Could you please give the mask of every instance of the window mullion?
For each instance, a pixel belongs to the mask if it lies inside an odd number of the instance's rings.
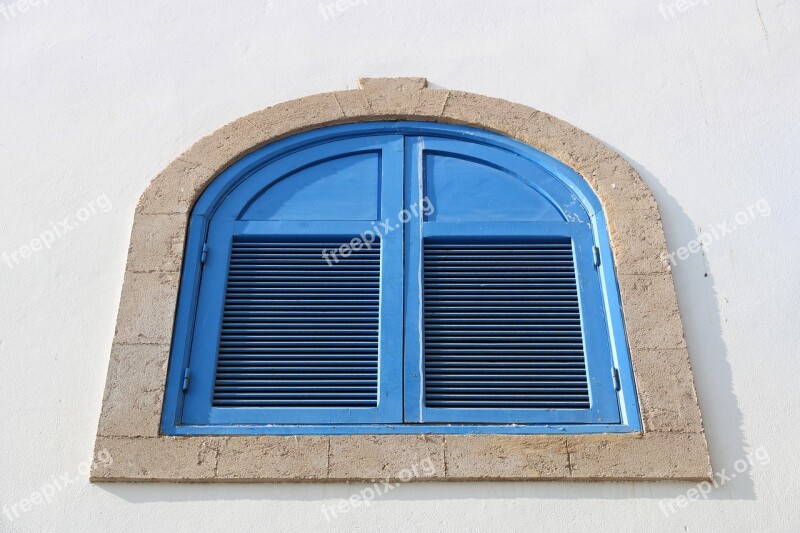
[[[406,137],[404,183],[405,198],[404,207],[410,211],[412,206],[416,205],[419,216],[414,216],[404,225],[405,247],[404,274],[405,289],[404,374],[404,421],[408,423],[422,422],[422,351],[423,327],[421,274],[422,270],[422,227],[424,223],[424,216],[420,207],[425,194],[424,188],[422,151],[424,145],[422,137]]]
[[[385,144],[382,153],[380,183],[380,219],[374,222],[372,231],[381,242],[379,341],[379,421],[386,423],[399,423],[403,421],[403,341],[403,225],[398,221],[398,217],[403,208],[403,136],[398,136]]]

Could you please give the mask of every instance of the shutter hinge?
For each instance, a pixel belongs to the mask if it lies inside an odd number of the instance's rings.
[[[201,256],[200,260],[201,264],[205,264],[207,259],[209,246],[208,247],[208,243],[204,243],[202,249]]]
[[[596,267],[600,266],[601,262],[600,253],[599,247],[595,246],[593,246],[593,250],[594,266]]]
[[[184,372],[182,389],[184,392],[188,390],[190,381],[190,370],[188,367]]]
[[[620,380],[619,371],[617,368],[613,368],[612,371],[612,375],[613,379],[614,387],[616,391],[620,391],[621,389],[621,385]]]

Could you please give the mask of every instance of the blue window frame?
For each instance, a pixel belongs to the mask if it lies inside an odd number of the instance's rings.
[[[191,213],[172,347],[162,428],[165,434],[336,434],[359,433],[557,433],[626,432],[641,430],[618,292],[604,216],[598,200],[582,178],[560,162],[528,146],[499,135],[467,127],[417,122],[379,122],[330,127],[294,136],[253,152],[231,165],[207,187]]]

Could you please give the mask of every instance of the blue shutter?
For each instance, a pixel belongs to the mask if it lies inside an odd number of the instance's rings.
[[[184,397],[183,424],[263,424],[393,423],[402,421],[402,325],[398,317],[402,316],[402,230],[358,245],[345,255],[333,255],[335,250],[372,231],[379,221],[402,209],[402,165],[403,139],[399,136],[378,136],[336,142],[296,152],[248,174],[227,193],[210,220],[206,263],[202,275],[189,365],[191,380]]]
[[[423,289],[424,331],[424,399],[427,408],[586,409],[590,406],[572,243],[569,239],[527,239],[510,242],[484,238],[467,240],[425,240],[423,257],[424,269]]]
[[[418,169],[406,185],[406,203],[421,201],[421,195],[429,196],[435,211],[406,229],[405,421],[421,423],[470,423],[561,424],[619,423],[620,414],[612,377],[613,365],[599,276],[594,264],[594,240],[590,217],[575,194],[540,167],[513,154],[478,143],[426,137],[409,142],[406,166]]]
[[[343,244],[342,239],[284,240],[236,237],[233,242],[226,289],[212,405],[216,407],[378,407],[378,343],[380,249],[378,240],[370,248],[356,251],[344,261],[330,265],[320,260],[324,252],[338,248]]]
[[[169,434],[269,434],[455,432],[598,432],[639,430],[640,426],[616,280],[601,206],[586,183],[570,169],[534,149],[490,133],[453,125],[396,122],[337,126],[300,134],[263,148],[234,163],[210,184],[193,209],[187,240],[165,400],[163,431]],[[347,254],[333,253],[354,243],[358,245]],[[369,233],[373,238],[365,245],[360,238]]]

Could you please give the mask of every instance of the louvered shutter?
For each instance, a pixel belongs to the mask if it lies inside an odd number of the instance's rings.
[[[184,422],[199,424],[325,424],[396,423],[402,421],[402,322],[402,229],[382,236],[374,231],[379,221],[402,210],[402,136],[388,136],[340,141],[298,152],[254,172],[228,194],[209,224],[207,256],[202,275],[190,365],[190,384],[185,395]]]
[[[420,274],[407,276],[405,349],[406,367],[405,414],[406,422],[466,424],[518,424],[617,423],[620,417],[612,374],[613,368],[599,275],[594,264],[594,239],[590,218],[574,195],[543,168],[507,152],[475,143],[425,137],[412,142],[409,148],[416,170],[406,188],[407,204],[426,194],[436,211],[407,229],[406,269]]]
[[[321,259],[324,252],[337,249],[352,239],[277,240],[261,237],[248,239],[239,237],[233,240],[227,280],[212,405],[216,407],[257,407],[312,408],[377,407],[378,393],[380,242],[376,241],[370,248],[355,251],[345,260],[329,265]]]
[[[439,125],[399,124],[355,125],[356,136],[311,132],[260,150],[237,161],[208,187],[192,214],[172,348],[164,422],[165,431],[182,434],[229,433],[273,434],[420,431],[537,431],[546,425],[570,432],[585,424],[593,432],[631,421],[636,411],[629,366],[621,386],[615,365],[628,358],[610,252],[595,253],[606,229],[599,204],[577,174],[539,152],[531,159],[488,134]],[[619,390],[628,391],[623,422]],[[603,253],[610,261],[602,270],[596,261]]]
[[[424,394],[426,408],[460,408],[569,409],[590,407],[572,243],[568,240],[500,242],[483,237],[466,242],[442,240],[425,241],[423,258],[424,360]]]

